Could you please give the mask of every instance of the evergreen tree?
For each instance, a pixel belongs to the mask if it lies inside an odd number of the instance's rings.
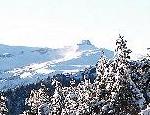
[[[27,102],[27,104],[30,108],[31,109],[26,112],[29,114],[39,114],[42,113],[40,114],[44,113],[42,112],[49,113],[49,104],[48,104],[50,100],[48,99],[50,99],[47,93],[47,89],[45,85],[41,83],[41,88],[37,90],[32,90],[30,95],[29,100],[28,98],[26,104]]]
[[[7,99],[2,92],[1,94],[0,92],[0,115],[8,115],[8,110],[6,105]]]

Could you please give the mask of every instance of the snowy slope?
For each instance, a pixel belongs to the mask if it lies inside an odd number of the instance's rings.
[[[83,40],[82,42],[74,46],[70,46],[62,48],[57,49],[45,48],[28,47],[14,46],[0,45],[0,90],[5,90],[9,88],[13,88],[19,85],[26,85],[30,83],[33,83],[46,78],[49,76],[53,76],[54,74],[59,73],[76,72],[90,66],[91,65],[95,65],[99,58],[100,58],[101,52],[103,50],[104,50],[106,57],[110,58],[113,57],[113,52],[106,49],[100,49],[91,44],[89,40]]]
[[[12,46],[0,45],[0,66],[1,64],[0,69],[1,71],[8,70],[18,67],[24,66],[32,63],[39,63],[51,60],[58,59],[62,58],[62,53],[64,52],[63,49],[57,49],[41,48],[24,47]]]

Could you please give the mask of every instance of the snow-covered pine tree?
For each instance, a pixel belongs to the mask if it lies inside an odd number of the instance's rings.
[[[62,84],[58,81],[54,79],[52,83],[53,87],[54,85],[55,87],[54,95],[49,99],[51,99],[50,102],[50,115],[61,115],[62,111],[62,110],[64,107],[64,103],[63,102],[64,98],[62,90]]]
[[[50,99],[48,94],[47,93],[48,91],[45,85],[41,83],[41,85],[40,89],[36,90],[33,90],[31,91],[29,99],[26,100],[26,104],[30,107],[30,110],[26,111],[26,114],[44,114],[48,115],[50,109],[49,108],[49,104],[50,100],[48,99]]]
[[[117,47],[116,50],[117,54],[115,59],[111,61],[108,61],[104,63],[102,63],[104,59],[102,57],[100,60],[98,64],[97,71],[99,71],[98,75],[100,79],[100,86],[104,86],[103,87],[99,87],[101,92],[100,95],[101,100],[104,102],[101,109],[101,114],[104,115],[114,114],[117,115],[125,115],[129,114],[133,115],[137,115],[140,109],[143,108],[145,101],[145,99],[140,91],[136,85],[132,80],[129,71],[130,73],[129,62],[130,57],[129,55],[131,52],[132,51],[127,48],[126,43],[127,41],[122,38],[124,37],[119,35],[119,39],[117,39],[116,43]]]
[[[2,92],[1,94],[0,92],[0,115],[7,115],[8,114],[8,110],[6,106],[7,99]]]

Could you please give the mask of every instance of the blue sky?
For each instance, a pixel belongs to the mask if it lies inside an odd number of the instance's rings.
[[[52,47],[62,47],[65,45],[71,45],[83,39],[89,39],[94,44],[99,47],[105,47],[113,50],[115,40],[118,36],[119,33],[123,34],[128,41],[129,47],[134,50],[141,50],[150,47],[150,0],[0,0],[0,44],[19,45],[33,46]]]

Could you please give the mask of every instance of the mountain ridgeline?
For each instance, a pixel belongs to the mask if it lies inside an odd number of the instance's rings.
[[[42,62],[58,60],[62,59],[63,60],[59,62],[59,61],[54,64],[56,64],[61,63],[62,65],[64,61],[64,64],[72,64],[78,65],[76,64],[83,65],[92,65],[96,63],[99,58],[100,54],[101,56],[101,51],[104,50],[106,57],[111,58],[113,57],[113,51],[101,48],[98,48],[91,44],[92,43],[88,40],[82,40],[81,43],[78,44],[73,46],[67,46],[63,48],[54,49],[50,48],[43,48],[33,47],[15,46],[9,46],[0,44],[0,66],[1,64],[0,71],[12,70],[11,69],[22,67],[34,63],[42,63]],[[87,61],[82,61],[85,60]],[[93,57],[93,61],[92,59]],[[67,58],[69,59],[66,59]]]
[[[76,45],[72,46],[67,46],[63,48],[54,49],[48,48],[35,48],[31,47],[13,46],[0,45],[0,85],[0,90],[5,90],[14,88],[22,85],[26,85],[38,82],[56,74],[67,73],[75,73],[87,67],[89,67],[96,64],[96,63],[102,54],[102,49],[105,53],[106,57],[111,58],[113,57],[114,53],[115,52],[102,48],[98,48],[91,44],[92,43],[88,40],[83,40],[82,42]]]

